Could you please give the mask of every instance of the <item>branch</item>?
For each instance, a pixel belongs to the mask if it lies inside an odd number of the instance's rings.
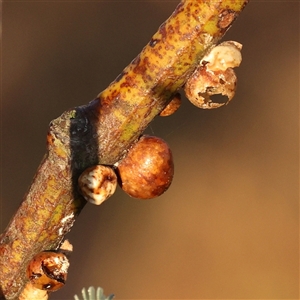
[[[96,164],[112,165],[120,160],[149,124],[164,108],[176,92],[183,86],[207,51],[213,47],[224,35],[249,0],[218,0],[214,1],[198,0],[182,0],[168,20],[162,25],[142,51],[103,92],[88,104],[67,111],[50,123],[47,139],[47,152],[38,169],[28,192],[4,233],[0,236],[0,280],[2,292],[6,299],[14,299],[20,294],[26,282],[25,270],[31,258],[40,251],[58,248],[86,203],[78,191],[77,182],[79,176],[86,168]]]

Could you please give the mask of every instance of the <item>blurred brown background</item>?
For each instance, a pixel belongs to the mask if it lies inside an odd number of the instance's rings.
[[[79,294],[82,287],[101,286],[106,294],[115,293],[117,299],[255,299],[299,299],[299,212],[298,208],[299,144],[298,136],[299,100],[299,1],[251,1],[226,36],[243,44],[243,62],[238,71],[238,92],[230,105],[216,110],[208,111],[197,109],[186,100],[179,111],[171,117],[156,119],[146,131],[167,140],[173,152],[175,161],[175,178],[170,188],[162,197],[149,201],[140,201],[129,198],[120,190],[110,199],[98,208],[87,204],[68,237],[75,247],[66,287],[52,295],[51,299],[72,299],[75,293]],[[109,84],[139,52],[159,26],[171,13],[179,1],[89,1],[20,2],[6,1],[3,5],[2,101],[1,116],[2,127],[1,148],[1,232],[17,208],[28,187],[45,151],[45,139],[48,123],[68,108],[87,103]]]

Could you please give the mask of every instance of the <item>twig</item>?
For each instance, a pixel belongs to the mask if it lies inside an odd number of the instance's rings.
[[[220,40],[249,0],[218,0],[214,1],[198,0],[182,0],[172,15],[159,29],[135,60],[94,100],[88,104],[67,111],[50,123],[47,139],[48,150],[36,173],[31,186],[18,210],[0,239],[0,282],[3,295],[7,299],[15,299],[21,292],[26,282],[25,269],[30,259],[38,252],[50,249],[57,249],[86,202],[78,192],[77,183],[78,176],[88,167],[97,164],[112,165],[119,161],[152,120],[156,116],[163,110],[177,90],[182,87],[206,52]]]

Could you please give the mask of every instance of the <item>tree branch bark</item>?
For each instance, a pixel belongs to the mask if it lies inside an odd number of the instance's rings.
[[[104,91],[88,104],[64,112],[61,116],[50,123],[47,139],[47,152],[36,173],[31,186],[19,208],[5,231],[0,238],[0,283],[4,299],[16,299],[26,283],[25,270],[30,259],[40,251],[58,248],[64,237],[70,230],[76,218],[86,203],[78,191],[77,182],[78,177],[84,169],[96,164],[112,165],[121,159],[132,144],[138,138],[154,117],[158,115],[168,103],[173,95],[182,87],[205,53],[219,41],[245,6],[249,0],[218,0],[214,1],[198,0],[182,0],[169,19],[162,25],[142,51]]]

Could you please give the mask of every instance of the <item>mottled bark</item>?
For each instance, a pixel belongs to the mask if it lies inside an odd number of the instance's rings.
[[[65,235],[70,229],[86,202],[78,192],[77,183],[78,176],[86,168],[96,164],[112,165],[118,161],[132,144],[141,134],[155,116],[159,114],[168,103],[173,95],[182,87],[205,53],[209,49],[219,41],[249,0],[219,0],[215,1],[197,0],[182,0],[168,20],[162,25],[142,51],[114,81],[90,103],[65,112],[58,118],[51,122],[47,138],[48,149],[29,190],[15,215],[0,239],[0,282],[3,295],[7,299],[17,298],[25,284],[25,269],[30,259],[38,252],[49,249],[57,249]]]

